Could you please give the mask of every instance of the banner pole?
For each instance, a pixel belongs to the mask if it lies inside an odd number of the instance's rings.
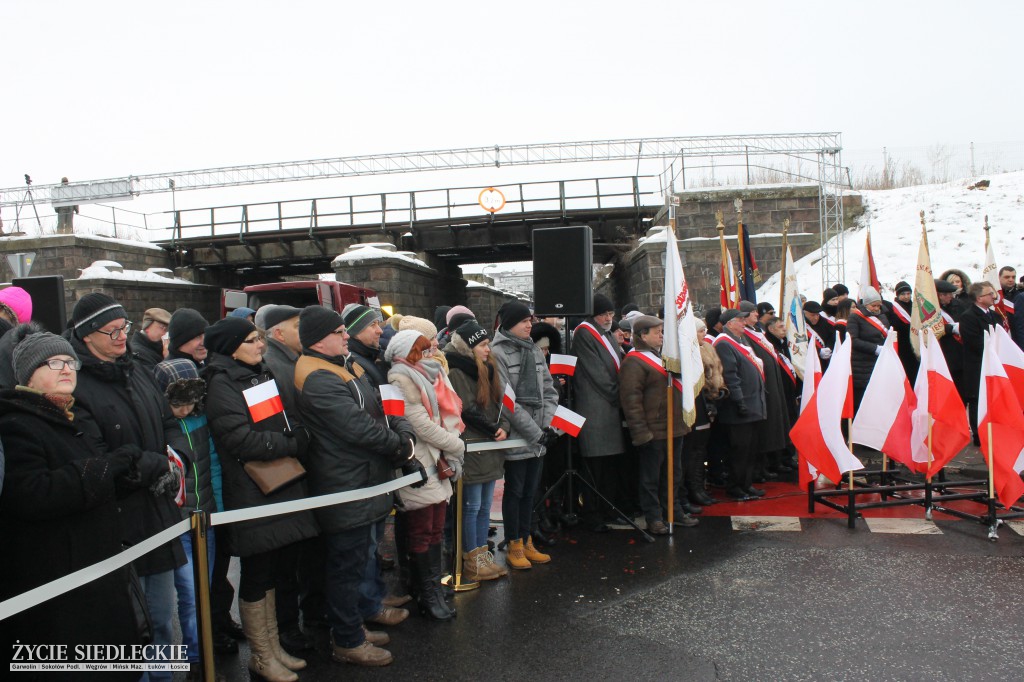
[[[852,418],[847,418],[847,444],[851,455],[853,454],[852,433]],[[848,473],[848,488],[851,492],[854,488],[853,470],[851,469]]]
[[[992,429],[992,425],[990,421],[987,425],[988,449],[988,462],[989,474],[988,478],[989,488],[989,499],[995,499],[994,481],[993,452]]]
[[[456,592],[468,591],[479,588],[480,584],[479,582],[462,583],[463,550],[462,545],[463,523],[463,478],[461,475],[457,482],[456,536],[455,559],[455,577],[453,589]]]
[[[667,498],[667,512],[669,535],[673,535],[674,521],[674,472],[673,461],[674,457],[673,446],[674,419],[673,418],[673,389],[671,379],[671,372],[667,372],[668,381],[667,388],[667,433],[666,437],[667,441],[667,464],[668,468],[667,477],[667,485],[668,489]]]
[[[215,681],[215,657],[212,640],[212,626],[210,588],[210,567],[207,549],[207,535],[211,530],[208,525],[208,516],[201,510],[196,510],[191,513],[192,527],[192,546],[194,581],[196,600],[196,618],[200,651],[199,656],[202,668],[203,680],[210,682]]]
[[[785,218],[783,225],[782,256],[782,266],[781,271],[780,286],[778,314],[782,315],[784,313],[787,269],[788,229],[790,225],[790,218]],[[788,322],[789,314],[785,313],[784,318],[786,321],[788,330]]]
[[[724,237],[724,231],[725,227],[722,210],[719,210],[715,213],[717,222],[716,228],[719,234],[720,246],[720,258],[721,260],[720,269],[723,279],[722,283],[723,291],[721,298],[729,303],[725,307],[733,307],[733,299],[730,292],[731,279],[733,275],[727,268],[728,262],[728,252]]]

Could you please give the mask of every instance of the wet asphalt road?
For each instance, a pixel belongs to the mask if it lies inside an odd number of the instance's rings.
[[[308,656],[309,668],[299,674],[302,681],[383,679],[464,680],[1024,680],[1023,537],[1004,527],[997,542],[988,542],[984,526],[963,521],[936,521],[942,534],[916,535],[870,533],[863,520],[851,531],[841,519],[802,519],[800,531],[734,531],[729,517],[709,517],[694,529],[680,529],[674,539],[648,544],[627,530],[597,534],[578,528],[563,533],[551,551],[553,562],[455,596],[459,615],[452,623],[429,623],[415,614],[390,631],[395,662],[387,668],[367,669],[330,662],[325,631],[319,631],[320,649]],[[218,658],[218,669],[231,680],[248,680],[244,645],[240,656]]]

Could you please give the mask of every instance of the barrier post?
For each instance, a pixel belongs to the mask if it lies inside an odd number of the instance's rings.
[[[210,593],[210,560],[207,550],[207,534],[212,531],[208,524],[208,516],[201,510],[194,510],[191,515],[192,525],[192,540],[194,580],[196,607],[196,615],[200,653],[199,658],[203,674],[202,679],[208,682],[215,682],[215,659],[212,638],[212,625]]]

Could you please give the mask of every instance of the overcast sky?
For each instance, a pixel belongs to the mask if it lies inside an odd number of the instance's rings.
[[[0,4],[3,122],[0,187],[20,186],[27,171],[39,184],[59,181],[62,174],[80,180],[230,165],[372,153],[486,145],[630,137],[840,130],[845,149],[1022,140],[1021,42],[1024,3],[1015,0],[963,1],[667,2],[341,2],[336,0],[277,2],[190,2],[5,0]]]

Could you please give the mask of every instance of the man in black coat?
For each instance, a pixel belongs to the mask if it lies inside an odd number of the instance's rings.
[[[897,333],[897,346],[898,354],[911,386],[915,383],[920,362],[914,352],[911,340],[912,287],[906,281],[899,281],[895,288],[895,299],[891,302],[883,301],[888,320]]]
[[[942,279],[936,279],[935,284],[944,325],[944,334],[938,341],[952,378],[962,401],[966,404],[967,400],[966,386],[964,382],[963,369],[964,350],[959,331],[959,321],[964,309],[959,305],[956,297],[957,287],[953,284]]]
[[[414,455],[415,435],[404,417],[386,417],[375,385],[370,382],[361,364],[345,363],[349,339],[342,317],[323,306],[309,306],[300,314],[300,338],[305,353],[296,364],[295,381],[299,411],[313,438],[309,454],[309,483],[314,496],[366,488],[393,480],[394,469],[401,468],[403,473],[424,472]],[[395,495],[389,494],[315,510],[327,545],[327,585],[328,611],[334,659],[372,667],[391,663],[392,654],[376,645],[387,642],[385,634],[366,631],[362,622],[375,616],[367,611],[377,610],[377,621],[400,622],[409,612],[380,604],[368,605],[360,592],[372,546],[372,528],[390,513]]]
[[[886,340],[889,323],[883,312],[883,305],[879,294],[873,287],[867,286],[861,303],[853,307],[847,325],[847,331],[852,341],[851,365],[853,378],[854,409],[858,409],[882,348]]]
[[[730,309],[723,311],[720,319],[723,323],[723,332],[715,339],[714,346],[723,366],[723,375],[730,396],[720,404],[718,421],[728,432],[731,451],[729,455],[730,481],[727,493],[736,500],[747,500],[764,495],[764,491],[753,487],[756,445],[755,440],[759,423],[767,417],[763,362],[754,354],[743,332],[744,324],[739,310]]]
[[[138,489],[119,503],[119,514],[124,545],[134,545],[179,522],[181,518],[174,497],[178,489],[177,468],[169,464],[166,449],[168,438],[178,427],[152,373],[128,353],[127,336],[131,328],[124,308],[110,296],[95,291],[85,295],[75,305],[66,335],[82,363],[75,392],[75,414],[84,422],[94,422],[107,448],[112,451],[127,444],[138,447],[144,455],[139,461],[144,479],[160,476],[154,486]],[[139,558],[134,563],[145,593],[154,631],[154,644],[172,644],[172,617],[176,602],[173,571],[186,561],[180,540],[176,539]]]
[[[973,304],[960,317],[959,330],[963,345],[963,384],[973,441],[976,446],[980,445],[977,426],[979,390],[984,348],[984,333],[1000,323],[991,308],[996,299],[996,291],[989,282],[977,282],[970,285],[968,295]]]
[[[759,326],[761,310],[771,310],[771,306],[763,303],[756,306],[751,302],[741,301],[739,308],[744,326],[743,332],[753,352],[762,361],[766,406],[766,418],[759,423],[756,438],[758,454],[754,472],[754,479],[760,482],[775,478],[782,470],[783,461],[789,458],[786,449],[788,441],[787,436],[791,426],[785,402],[785,393],[783,372],[776,351]]]
[[[382,316],[378,309],[354,303],[346,306],[342,314],[343,322],[349,334],[348,349],[351,361],[361,366],[364,372],[369,375],[369,379],[376,391],[378,386],[388,383],[387,378],[387,368],[383,360],[380,344],[380,338],[383,332],[381,326]]]

